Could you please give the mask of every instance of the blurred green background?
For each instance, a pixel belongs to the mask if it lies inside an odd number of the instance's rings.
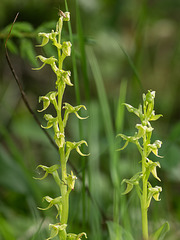
[[[92,154],[87,158],[81,158],[75,153],[71,155],[71,162],[76,167],[78,180],[74,191],[70,196],[69,231],[78,232],[86,231],[89,239],[97,240],[114,239],[114,223],[120,224],[120,228],[126,239],[130,239],[126,231],[130,232],[135,239],[141,239],[141,219],[139,203],[135,191],[126,196],[121,196],[122,188],[120,184],[123,178],[128,178],[138,171],[140,159],[136,149],[130,145],[121,153],[114,151],[123,144],[115,136],[121,132],[131,134],[135,131],[134,127],[138,120],[123,108],[121,103],[125,101],[135,107],[142,101],[142,93],[149,89],[156,90],[155,110],[164,115],[154,125],[154,139],[163,140],[163,145],[159,153],[165,157],[159,160],[154,157],[153,161],[160,161],[162,168],[157,170],[162,182],[151,179],[153,185],[160,185],[163,189],[160,202],[152,201],[149,211],[149,228],[151,233],[167,220],[171,228],[165,239],[176,240],[180,239],[180,102],[179,94],[180,90],[180,0],[174,0],[77,0],[67,0],[71,15],[71,21],[74,51],[73,58],[67,59],[64,68],[72,71],[72,81],[76,87],[67,87],[63,100],[74,105],[80,103],[86,105],[89,118],[79,123],[75,116],[71,117],[66,130],[67,139],[78,142],[81,138],[88,142],[89,147],[83,151],[88,151]],[[43,124],[43,114],[37,113],[41,106],[38,102],[38,97],[54,89],[54,76],[50,68],[46,67],[40,71],[32,71],[32,68],[38,66],[35,56],[40,53],[50,56],[55,55],[53,47],[47,47],[43,50],[35,47],[40,41],[36,33],[43,31],[47,32],[54,28],[58,19],[58,7],[65,12],[65,5],[63,0],[0,0],[0,7],[0,145],[0,240],[46,239],[48,235],[48,224],[55,221],[54,217],[56,213],[52,209],[45,212],[38,210],[36,206],[43,206],[41,198],[47,195],[56,197],[58,189],[50,177],[40,182],[32,178],[38,175],[36,168],[37,164],[50,165],[58,162],[58,152],[51,144],[28,111],[21,97],[19,90],[6,61],[4,44],[10,27],[17,12],[20,12],[8,43],[9,54],[15,70],[22,84],[31,107]],[[63,38],[69,40],[68,26],[64,22]]]

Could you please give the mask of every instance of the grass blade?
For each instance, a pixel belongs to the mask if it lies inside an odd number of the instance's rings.
[[[110,165],[111,173],[111,177],[114,184],[114,185],[118,185],[119,180],[117,173],[117,169],[113,166],[115,166],[116,158],[117,155],[115,151],[115,143],[114,145],[115,139],[115,135],[113,130],[113,126],[111,116],[110,109],[109,105],[105,88],[103,83],[103,79],[100,71],[98,63],[93,50],[90,46],[87,49],[87,55],[88,59],[91,69],[96,85],[97,88],[100,105],[102,112],[105,129],[109,147],[110,162],[111,166]]]
[[[71,24],[69,20],[68,24],[69,34],[70,40],[72,44],[72,61],[73,69],[74,83],[75,89],[76,101],[77,105],[80,105],[81,100],[80,93],[79,83],[78,76],[77,66],[75,53],[74,44],[73,38]],[[85,175],[85,163],[86,165],[84,158],[81,157],[80,160],[81,158],[82,178],[82,199],[83,217],[83,225],[86,221],[86,196]],[[79,132],[80,138],[81,140],[83,135],[82,130],[82,124],[80,120],[79,122]],[[66,11],[68,11],[68,7],[67,0],[65,0],[65,3]],[[78,11],[77,14],[78,16]],[[80,18],[79,16],[78,18]],[[76,9],[77,11],[77,8]]]

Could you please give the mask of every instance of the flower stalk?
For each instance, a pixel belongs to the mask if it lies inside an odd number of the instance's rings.
[[[157,115],[155,114],[154,107],[155,91],[148,91],[148,93],[143,95],[143,105],[139,105],[139,108],[135,108],[128,104],[124,104],[129,112],[133,113],[139,117],[141,123],[136,125],[137,131],[134,136],[127,136],[123,134],[118,134],[122,139],[126,141],[124,146],[118,150],[123,150],[128,144],[130,142],[135,144],[141,156],[141,171],[136,174],[130,179],[125,179],[121,182],[124,183],[124,181],[127,185],[126,189],[123,194],[129,193],[133,188],[135,186],[138,196],[140,200],[142,221],[142,232],[143,240],[149,240],[148,225],[148,209],[153,196],[156,201],[160,201],[159,195],[162,190],[162,188],[158,186],[152,187],[149,181],[150,173],[159,181],[161,181],[159,177],[157,176],[157,172],[156,168],[160,166],[159,162],[154,162],[148,158],[151,152],[157,157],[161,157],[158,154],[158,150],[161,146],[162,142],[158,140],[151,144],[151,139],[152,133],[154,129],[152,127],[150,122],[158,120],[162,116],[161,114]]]
[[[70,71],[63,70],[63,62],[65,58],[71,55],[71,44],[69,41],[61,43],[61,34],[63,26],[63,21],[70,21],[70,13],[66,12],[64,14],[61,10],[62,14],[59,15],[59,19],[56,26],[56,30],[49,33],[38,33],[43,38],[42,42],[38,47],[43,47],[50,42],[57,48],[57,53],[58,59],[52,56],[48,58],[40,55],[36,57],[42,62],[42,66],[33,70],[39,70],[46,65],[50,65],[52,69],[56,76],[56,91],[52,91],[48,93],[44,96],[39,96],[39,102],[43,101],[43,108],[39,112],[45,111],[51,103],[53,105],[56,111],[56,118],[50,114],[45,114],[44,117],[47,122],[47,126],[41,126],[44,128],[48,129],[52,127],[54,131],[54,139],[59,149],[59,157],[60,155],[59,163],[50,167],[39,165],[38,168],[42,168],[45,172],[44,176],[38,179],[42,180],[48,176],[49,174],[52,175],[55,181],[58,186],[61,196],[54,198],[47,196],[42,199],[45,200],[49,203],[48,207],[44,208],[38,208],[42,210],[46,210],[54,206],[56,207],[57,211],[57,217],[59,217],[59,221],[54,224],[49,224],[49,228],[51,232],[50,237],[46,239],[48,240],[52,239],[58,236],[60,240],[80,240],[83,236],[87,237],[85,232],[79,234],[67,233],[68,220],[69,210],[69,196],[72,190],[74,189],[75,181],[77,178],[73,173],[69,174],[67,172],[67,163],[71,152],[74,148],[80,155],[84,156],[89,155],[81,153],[80,147],[83,143],[87,146],[86,140],[82,140],[78,142],[74,142],[66,141],[65,134],[65,129],[68,118],[71,113],[75,113],[76,116],[80,119],[86,119],[83,117],[79,116],[78,111],[82,108],[86,109],[85,105],[76,106],[74,107],[67,103],[63,103],[63,97],[66,85],[73,86],[70,80]],[[64,114],[61,112],[64,111]]]

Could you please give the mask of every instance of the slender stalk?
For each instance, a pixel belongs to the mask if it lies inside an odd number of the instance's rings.
[[[147,209],[147,205],[146,207],[147,203],[147,180],[143,180],[143,192],[141,205],[142,219],[142,228],[143,240],[148,240],[148,224]]]
[[[65,159],[64,148],[61,148],[60,151],[60,155],[61,167],[62,181],[61,188],[62,204],[62,211],[60,221],[61,219],[61,224],[67,224],[68,217],[69,205],[69,194],[67,192],[67,185],[65,184],[67,176],[66,164]]]
[[[63,25],[63,20],[60,16],[59,20],[58,29],[59,27],[58,32],[59,32],[58,37],[58,44],[61,44],[61,33]],[[61,52],[61,51],[58,47],[57,51],[58,49],[58,57],[59,69],[62,69],[62,61],[61,57],[62,59]]]
[[[66,161],[65,156],[65,148],[64,146],[59,149],[61,168],[61,176],[62,182],[60,188],[62,200],[62,206],[60,218],[60,224],[67,224],[68,219],[69,205],[69,195],[67,191],[67,184],[65,184],[67,177]],[[62,100],[65,88],[65,84],[63,83],[62,79],[59,79],[60,83],[59,82],[58,93],[58,110],[57,112],[59,129],[61,134],[64,135],[64,127],[61,113],[62,109]],[[58,60],[59,70],[62,70],[62,66],[63,62],[61,51],[62,50],[58,49]],[[63,22],[62,18],[59,18],[59,25],[58,44],[62,43],[61,42],[61,33]],[[59,239],[62,240],[66,240],[66,230],[64,230],[63,233],[59,234]]]
[[[148,218],[147,214],[148,210],[147,205],[147,180],[145,179],[143,179],[143,192],[142,196],[141,205],[142,221],[142,230],[143,240],[148,240]]]
[[[147,205],[147,186],[148,180],[146,172],[146,168],[145,163],[146,165],[147,151],[147,142],[146,135],[144,135],[143,138],[143,144],[142,161],[142,171],[143,175],[142,184],[143,184],[142,189],[141,209],[142,219],[142,230],[143,240],[147,240],[148,238],[148,218],[147,214],[148,210]]]

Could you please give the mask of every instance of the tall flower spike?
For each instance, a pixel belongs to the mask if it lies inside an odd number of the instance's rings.
[[[48,58],[41,55],[37,56],[37,57],[42,63],[41,67],[33,69],[38,70],[42,69],[46,65],[50,65],[51,69],[52,69],[56,76],[56,91],[52,91],[48,93],[44,96],[39,97],[39,102],[43,102],[43,107],[39,112],[46,110],[51,103],[54,106],[56,113],[54,118],[52,114],[45,114],[44,117],[47,121],[47,125],[40,127],[48,129],[52,127],[54,132],[54,140],[58,147],[59,151],[60,160],[60,165],[54,165],[50,167],[47,167],[43,165],[39,165],[38,168],[42,168],[45,172],[43,176],[39,180],[46,178],[50,174],[52,175],[59,188],[61,195],[60,197],[53,198],[46,196],[43,198],[48,202],[48,206],[45,208],[38,208],[42,210],[46,210],[54,206],[56,207],[58,212],[57,216],[59,217],[59,223],[49,225],[50,231],[51,231],[50,236],[47,240],[50,240],[57,237],[61,240],[80,240],[83,236],[87,237],[85,233],[83,232],[79,234],[68,234],[66,230],[67,226],[68,219],[69,205],[69,197],[71,190],[73,190],[75,185],[75,181],[77,178],[73,173],[69,174],[67,172],[67,166],[66,166],[71,150],[75,149],[80,155],[85,156],[89,155],[81,152],[80,148],[82,144],[87,145],[87,142],[83,140],[78,142],[72,142],[66,141],[65,134],[65,129],[69,114],[73,113],[80,119],[84,119],[87,117],[82,117],[77,113],[82,107],[86,110],[85,106],[81,105],[74,107],[67,103],[65,103],[63,108],[63,97],[66,85],[73,86],[70,79],[71,72],[63,69],[62,68],[65,58],[71,55],[71,45],[72,47],[71,41],[61,42],[61,34],[64,21],[70,21],[70,13],[59,10],[59,19],[56,25],[56,31],[52,30],[51,33],[40,33],[39,36],[42,37],[42,41],[39,47],[43,47],[50,42],[57,50],[57,59],[52,56]],[[62,115],[64,110],[64,116]]]

